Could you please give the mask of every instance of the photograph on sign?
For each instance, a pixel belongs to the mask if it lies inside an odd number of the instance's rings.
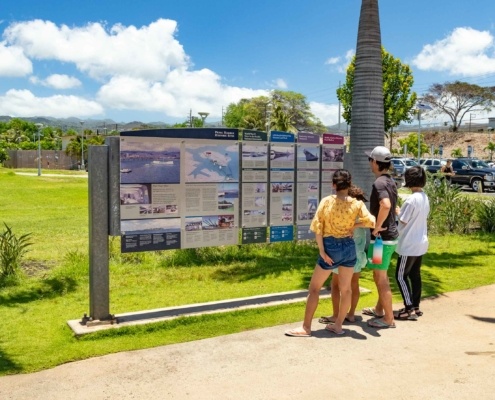
[[[298,167],[319,168],[319,147],[315,146],[298,146],[297,151],[297,155]]]
[[[294,168],[294,149],[293,145],[287,145],[279,144],[275,145],[271,144],[270,150],[271,168]]]
[[[180,183],[180,148],[178,143],[173,143],[161,138],[131,137],[121,137],[120,150],[120,172],[122,184],[141,183]]]
[[[323,147],[323,152],[322,161],[325,162],[343,162],[344,154],[344,149],[340,146],[327,145]]]
[[[268,164],[268,148],[267,144],[250,144],[243,143],[242,148],[242,168],[267,168]]]
[[[122,233],[126,235],[135,234],[148,234],[168,232],[180,232],[180,218],[168,218],[166,219],[151,219],[129,220],[125,220],[121,222]]]

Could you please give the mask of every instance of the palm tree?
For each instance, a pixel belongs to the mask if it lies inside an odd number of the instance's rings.
[[[292,123],[290,116],[285,111],[281,103],[277,101],[274,105],[272,114],[271,115],[270,128],[273,130],[283,131],[284,132],[297,133],[298,131]]]
[[[461,148],[455,148],[457,149],[453,149],[451,153],[451,157],[457,158],[458,157],[463,157]]]
[[[495,151],[495,143],[491,142],[489,142],[487,146],[487,147],[484,148],[484,151],[488,151],[487,150],[490,152],[490,161],[493,161],[492,156],[493,158],[493,154]]]
[[[378,0],[362,0],[359,23],[356,53],[354,87],[352,105],[350,140],[350,163],[346,163],[346,167],[351,171],[354,183],[359,186],[366,192],[371,192],[370,182],[374,181],[369,164],[364,152],[370,150],[379,145],[384,146],[384,119],[383,96],[383,80],[380,23],[379,19]]]

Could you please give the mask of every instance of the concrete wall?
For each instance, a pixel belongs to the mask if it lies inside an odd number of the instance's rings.
[[[78,159],[67,156],[64,151],[56,150],[41,150],[41,168],[46,169],[78,169]],[[9,168],[38,168],[38,150],[8,150],[9,160],[4,162],[4,167]]]

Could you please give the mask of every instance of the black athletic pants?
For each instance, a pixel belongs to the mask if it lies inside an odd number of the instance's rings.
[[[415,308],[419,308],[421,297],[422,284],[420,271],[422,260],[422,256],[399,256],[395,275],[404,303],[405,308],[408,310]]]

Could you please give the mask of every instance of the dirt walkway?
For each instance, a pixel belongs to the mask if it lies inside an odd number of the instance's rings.
[[[250,399],[390,399],[487,399],[495,397],[495,284],[471,290],[449,293],[423,302],[422,307],[425,314],[417,321],[398,321],[396,329],[376,331],[362,323],[347,326],[347,335],[339,336],[326,332],[315,320],[312,338],[291,338],[283,335],[284,330],[297,325],[293,324],[257,330],[210,339],[131,352],[125,352],[68,364],[34,374],[0,377],[0,399],[193,399]]]

